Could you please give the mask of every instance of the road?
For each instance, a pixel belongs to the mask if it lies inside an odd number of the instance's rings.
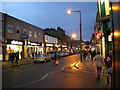
[[[85,72],[81,72],[74,68],[73,70],[71,67],[68,66],[75,64],[78,59],[79,61],[80,55],[78,54],[74,54],[76,55],[73,55],[61,58],[59,61],[59,65],[57,66],[56,67],[53,63],[54,61],[49,62],[45,63],[35,63],[23,66],[10,69],[3,70],[3,75],[2,73],[3,81],[2,79],[3,88],[106,88],[106,82],[104,82],[104,80],[97,81],[96,78],[96,74],[89,73]]]

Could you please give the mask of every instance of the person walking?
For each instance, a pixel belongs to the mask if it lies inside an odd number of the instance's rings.
[[[15,55],[14,51],[12,51],[11,56],[11,62],[13,63],[15,59]]]
[[[19,56],[19,52],[20,51],[16,52],[16,59],[15,63],[18,64]]]
[[[91,65],[95,62],[96,62],[97,72],[97,78],[99,81],[100,77],[102,71],[102,67],[106,66],[105,65],[103,57],[99,54],[101,53],[99,51],[95,57],[94,57],[92,62]]]
[[[112,51],[110,49],[108,56],[105,57],[105,63],[107,70],[108,75],[107,76],[107,81],[109,85],[111,79],[112,73]]]
[[[86,58],[88,54],[87,50],[86,49],[83,53],[84,62],[85,60],[86,62]]]
[[[57,65],[58,65],[58,54],[55,50],[54,57],[54,61],[55,59],[54,64]]]

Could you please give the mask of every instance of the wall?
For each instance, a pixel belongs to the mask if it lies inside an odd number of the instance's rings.
[[[115,88],[119,88],[120,89],[119,83],[120,85],[120,78],[119,80],[120,74],[120,8],[119,9],[118,11],[118,7],[120,7],[120,5],[120,1],[119,3],[115,2],[113,4],[112,2],[112,6],[113,10],[112,8],[113,13],[112,11],[113,19],[113,24],[112,22],[113,25],[114,35],[113,40],[114,38],[113,47],[113,60],[112,64],[113,68],[113,73],[112,77],[113,75],[112,80],[113,80],[112,83],[112,87]],[[110,20],[112,21],[112,19]]]

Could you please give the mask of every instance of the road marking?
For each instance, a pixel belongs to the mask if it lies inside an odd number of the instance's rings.
[[[58,71],[54,71],[47,74],[52,74],[60,71],[62,70],[56,70]]]
[[[37,83],[37,82],[41,81],[46,78],[49,74],[52,74],[58,72],[62,70],[63,71],[65,69],[65,67],[70,66],[72,64],[65,66],[62,69],[48,73],[45,75],[41,79],[38,79],[38,80],[21,85],[20,85],[13,88],[19,88],[19,87],[23,87],[23,86],[30,85],[30,84]],[[76,62],[78,63],[78,60],[75,60],[74,63]],[[72,63],[73,64],[73,63]]]
[[[40,79],[32,82],[31,82],[21,85],[14,87],[15,88],[23,87],[24,86],[28,85],[41,81]]]
[[[47,74],[40,79],[42,80],[49,75]]]
[[[63,71],[64,70],[66,66],[64,66],[61,70]]]

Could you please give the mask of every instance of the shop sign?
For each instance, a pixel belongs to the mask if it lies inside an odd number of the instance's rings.
[[[66,45],[62,45],[62,47],[68,47]]]
[[[23,45],[23,42],[19,41],[17,41],[13,40],[12,42],[11,40],[11,44]]]
[[[53,46],[53,44],[46,44],[46,46]]]
[[[22,39],[28,39],[28,35],[26,34],[21,34],[20,37]]]
[[[27,44],[27,45],[38,46],[42,46],[42,43],[37,43],[28,41]]]

